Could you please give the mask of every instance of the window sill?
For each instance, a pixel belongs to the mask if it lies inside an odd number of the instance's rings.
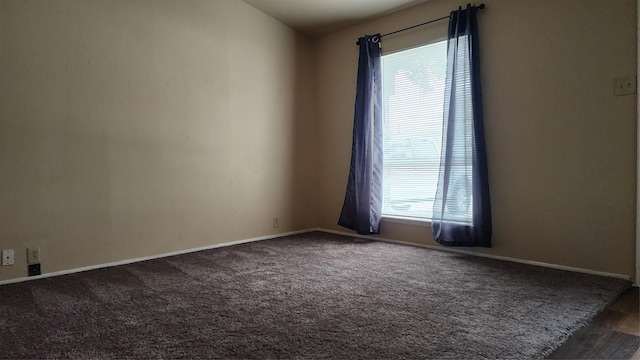
[[[431,219],[421,218],[406,217],[391,215],[382,215],[382,221],[387,222],[419,226],[431,227]]]

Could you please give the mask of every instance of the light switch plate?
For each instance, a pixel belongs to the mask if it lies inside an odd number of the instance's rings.
[[[630,76],[626,77],[620,77],[614,79],[614,95],[617,96],[631,95],[636,94],[637,90],[637,85],[636,76]]]

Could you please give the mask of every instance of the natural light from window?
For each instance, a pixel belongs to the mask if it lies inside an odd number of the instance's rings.
[[[383,90],[383,156],[384,160],[383,175],[383,216],[393,216],[426,220],[431,219],[437,184],[440,160],[447,51],[447,42],[443,41],[408,50],[382,56]]]

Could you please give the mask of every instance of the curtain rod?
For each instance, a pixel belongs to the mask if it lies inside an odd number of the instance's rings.
[[[419,24],[415,25],[388,33],[381,35],[380,34],[380,38],[398,33],[413,29],[417,27],[423,26],[428,24],[450,18],[450,15],[448,15]],[[481,10],[485,8],[485,4],[481,3],[477,8]],[[374,38],[373,41],[375,42],[379,41],[379,39]],[[356,41],[356,45],[359,45],[359,41],[360,40]]]

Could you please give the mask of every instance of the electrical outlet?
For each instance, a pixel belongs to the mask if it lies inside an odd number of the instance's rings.
[[[14,265],[14,251],[13,249],[9,249],[7,250],[2,250],[2,266],[7,266]]]
[[[277,217],[273,217],[273,228],[279,228],[280,226],[279,222],[279,218]]]
[[[637,90],[637,82],[635,76],[630,76],[626,77],[614,78],[614,95],[617,96],[631,95],[636,94]]]
[[[39,264],[31,264],[29,265],[28,266],[28,276],[34,276],[41,275],[41,265]]]
[[[33,247],[27,249],[27,264],[31,265],[34,264],[40,264],[41,262],[40,251],[40,247]]]

